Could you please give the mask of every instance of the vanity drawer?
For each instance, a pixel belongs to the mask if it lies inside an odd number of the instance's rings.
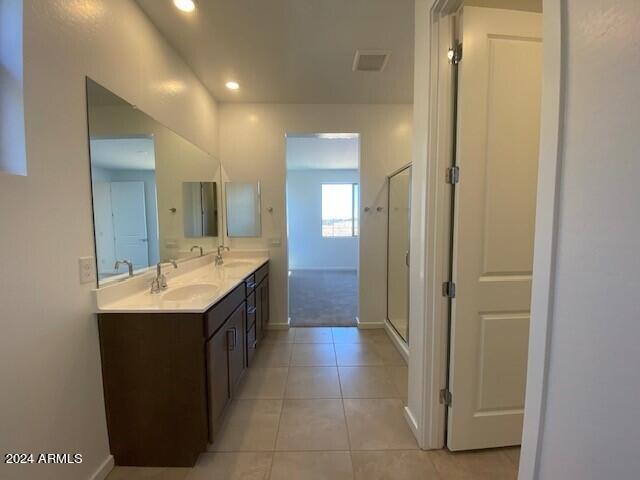
[[[206,313],[205,330],[206,339],[208,338],[216,332],[236,309],[245,299],[245,286],[241,284],[228,294]]]
[[[245,282],[246,290],[246,295],[249,296],[251,292],[253,292],[254,291],[257,284],[255,280],[255,276],[256,275],[252,274],[246,278],[244,284]]]
[[[266,263],[256,271],[254,275],[255,277],[255,281],[256,285],[260,284],[268,274],[269,272],[269,265],[270,264]]]
[[[247,334],[247,350],[246,348],[247,356],[247,366],[250,366],[253,358],[255,354],[257,346],[256,331],[256,325],[254,324],[249,330]]]
[[[255,324],[257,308],[256,310],[256,292],[252,292],[247,298],[247,331]]]

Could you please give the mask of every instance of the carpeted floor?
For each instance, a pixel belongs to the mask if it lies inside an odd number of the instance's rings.
[[[358,284],[356,271],[300,270],[293,270],[289,275],[290,315],[292,327],[316,326],[356,326],[356,318],[358,314]]]

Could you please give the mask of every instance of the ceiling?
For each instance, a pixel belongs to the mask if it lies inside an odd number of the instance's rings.
[[[195,12],[185,13],[176,9],[171,0],[136,0],[142,9],[208,88],[216,99],[223,102],[309,103],[412,103],[413,87],[414,0],[197,0]],[[386,50],[392,53],[383,72],[353,72],[352,65],[356,49]],[[236,80],[241,86],[237,91],[228,90],[224,84],[230,80]]]
[[[129,170],[155,170],[155,163],[154,142],[152,138],[148,137],[133,137],[129,138],[94,138],[90,139],[91,161],[92,166],[108,169]]]
[[[316,135],[301,135],[299,136],[287,136],[286,149],[287,170],[328,170],[359,169],[359,139],[356,134],[351,138],[321,138]]]

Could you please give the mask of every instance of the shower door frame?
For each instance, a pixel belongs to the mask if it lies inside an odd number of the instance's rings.
[[[390,228],[390,223],[391,179],[395,176],[407,170],[412,168],[412,162],[409,163],[393,171],[386,177],[387,183],[387,230],[386,275],[387,279],[386,286],[386,321],[392,328],[394,332],[404,343],[408,347],[409,343],[410,333],[410,277],[411,238],[410,232],[411,220],[411,202],[412,186],[411,182],[413,171],[411,170],[410,175],[408,198],[409,216],[408,220],[409,226],[408,234],[409,244],[409,248],[407,262],[407,293],[406,297],[407,309],[407,315],[406,338],[401,335],[394,324],[389,318],[389,278]]]

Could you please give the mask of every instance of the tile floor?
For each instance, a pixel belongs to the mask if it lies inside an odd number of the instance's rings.
[[[219,436],[208,452],[202,454],[194,469],[117,467],[108,475],[109,480],[406,480],[516,480],[519,453],[517,448],[454,454],[444,451],[420,451],[403,417],[403,410],[407,393],[407,367],[383,331],[342,328],[296,328],[285,331],[270,331],[254,357],[253,367],[245,372],[236,399],[231,403]]]

